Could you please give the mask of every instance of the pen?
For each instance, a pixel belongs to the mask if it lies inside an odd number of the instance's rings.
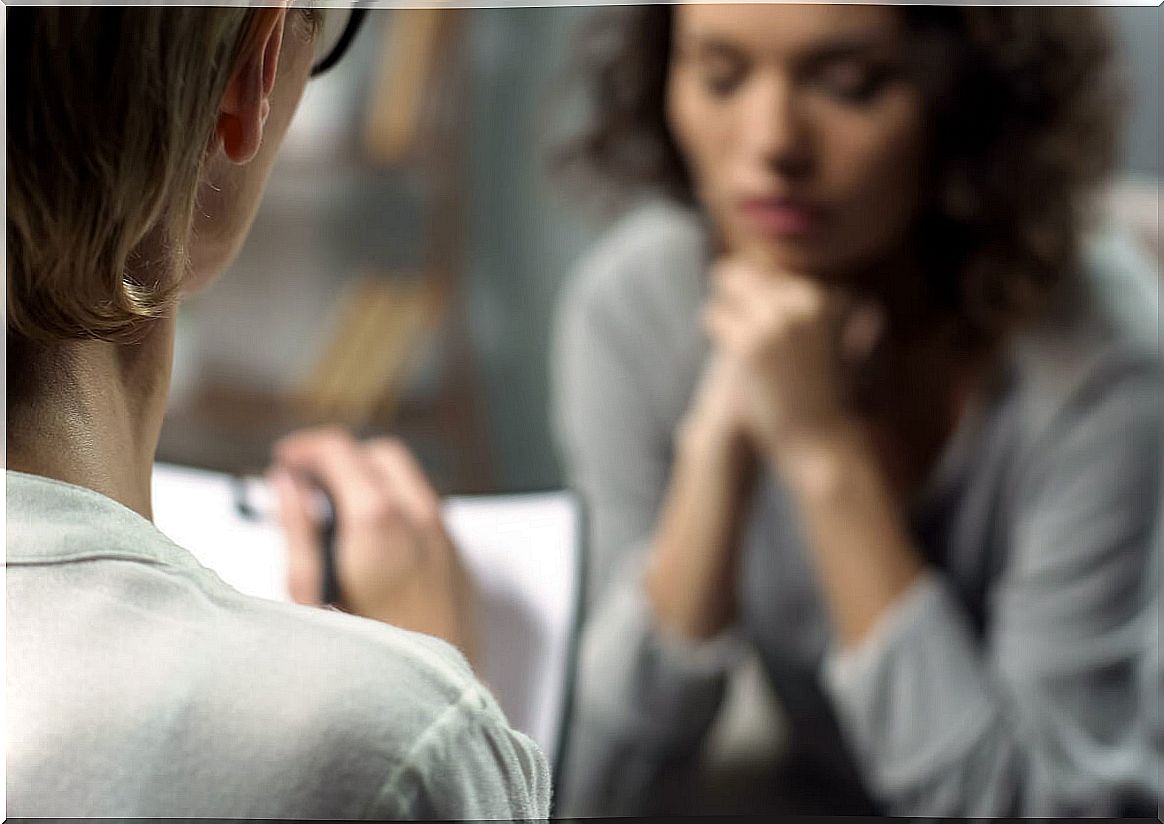
[[[323,604],[337,605],[342,598],[336,564],[336,519],[334,502],[320,483],[310,476],[301,476],[313,490],[313,515],[318,529],[322,560],[322,571],[321,600]],[[248,520],[257,521],[276,520],[276,507],[272,491],[262,479],[231,475],[235,509],[240,516]]]
[[[320,544],[322,551],[322,586],[321,599],[323,604],[336,605],[342,600],[336,566],[336,549],[335,545],[336,527],[335,507],[332,500],[319,484],[314,484],[317,494],[322,497],[327,511],[319,522]]]

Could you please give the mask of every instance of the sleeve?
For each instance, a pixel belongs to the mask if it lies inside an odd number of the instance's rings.
[[[553,357],[554,420],[569,482],[585,504],[589,523],[587,617],[583,631],[570,736],[559,791],[559,808],[563,815],[607,815],[642,812],[670,766],[691,756],[708,729],[722,699],[729,655],[715,652],[730,642],[692,650],[659,635],[646,602],[641,577],[648,546],[668,483],[671,432],[657,409],[667,381],[668,352],[660,351],[665,336],[650,328],[648,312],[634,312],[633,299],[599,289],[607,272],[585,272],[560,306]]]
[[[942,578],[933,573],[921,581],[859,647],[830,655],[823,674],[843,727],[871,787],[894,815],[1115,815],[1152,760],[1145,729],[1141,670],[1151,595],[1160,582],[1147,579],[1161,499],[1161,380],[1155,368],[1082,393],[1059,419],[1011,493],[1010,561],[988,597],[986,633],[980,638]]]
[[[606,589],[617,565],[631,547],[651,534],[666,488],[669,472],[670,433],[654,405],[658,397],[651,390],[657,376],[648,370],[666,368],[655,351],[659,345],[642,319],[635,320],[632,301],[617,296],[609,268],[611,264],[600,257],[580,271],[559,304],[551,356],[552,408],[554,432],[568,482],[586,504],[589,531],[587,601],[591,602]]]
[[[511,729],[493,699],[480,686],[472,685],[425,730],[402,763],[388,779],[366,817],[374,819],[491,820],[549,820],[551,798],[550,774],[544,755],[528,737]]]
[[[1140,681],[1141,706],[1146,717],[1145,731],[1148,741],[1149,757],[1145,764],[1139,795],[1142,800],[1138,808],[1153,811],[1158,815],[1164,803],[1164,667],[1161,660],[1161,589],[1162,555],[1164,555],[1164,516],[1159,521],[1152,559],[1152,567],[1146,578],[1152,591],[1146,624],[1145,653],[1141,662]],[[1164,494],[1160,509],[1164,512]]]

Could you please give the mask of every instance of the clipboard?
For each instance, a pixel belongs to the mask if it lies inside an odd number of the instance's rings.
[[[498,496],[455,496],[445,499],[444,518],[476,590],[480,677],[490,688],[513,727],[531,737],[547,755],[556,776],[566,745],[583,589],[582,509],[574,495],[560,491]],[[210,471],[156,463],[152,483],[154,523],[159,529],[240,593],[288,602],[286,548],[275,518],[274,495],[261,478],[243,478]]]

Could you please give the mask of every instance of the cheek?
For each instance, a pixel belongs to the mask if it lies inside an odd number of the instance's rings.
[[[667,88],[667,114],[668,126],[686,163],[699,196],[705,203],[715,202],[715,182],[721,181],[732,141],[731,121],[726,107],[709,100],[696,80],[679,70]]]
[[[831,174],[844,217],[842,224],[852,236],[849,241],[863,247],[891,244],[896,238],[905,234],[918,208],[924,148],[923,128],[920,116],[911,105],[876,123],[855,124],[834,130],[836,141],[830,155],[837,160]]]

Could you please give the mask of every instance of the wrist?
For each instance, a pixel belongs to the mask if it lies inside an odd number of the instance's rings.
[[[722,596],[722,589],[714,595],[704,592],[700,598],[699,580],[690,580],[683,570],[657,548],[648,564],[643,583],[647,599],[656,624],[672,636],[694,643],[702,642],[715,636],[730,624],[734,615],[734,598]]]
[[[680,422],[674,433],[674,439],[681,448],[691,449],[698,447],[705,447],[727,443],[732,437],[732,428],[724,417],[705,414],[695,411],[689,411]]]
[[[802,432],[782,442],[768,457],[794,491],[815,496],[828,496],[834,494],[862,468],[874,462],[874,456],[863,430],[852,421],[840,420]]]
[[[677,429],[673,441],[678,461],[694,463],[706,469],[738,469],[746,463],[749,447],[745,433],[725,419],[706,416],[688,416]]]

